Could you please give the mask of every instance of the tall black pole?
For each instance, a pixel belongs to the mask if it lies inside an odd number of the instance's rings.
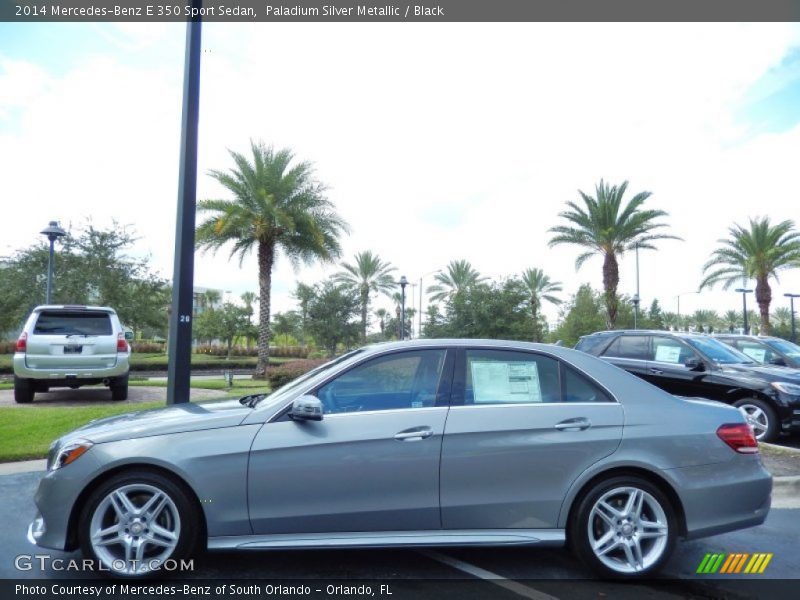
[[[167,396],[167,404],[188,402],[190,385],[193,300],[193,286],[197,169],[200,64],[201,50],[201,21],[187,22],[181,137],[179,185],[177,208],[175,251],[173,278],[172,307],[170,317]],[[202,6],[201,0],[192,0],[192,6],[198,8]]]
[[[52,300],[52,286],[53,274],[54,252],[54,245],[55,239],[52,235],[49,238],[49,246],[48,269],[47,281],[46,298],[46,304],[51,304]]]
[[[748,320],[747,309],[746,296],[746,292],[742,292],[743,300],[743,317],[744,335],[748,335],[749,333]]]
[[[792,338],[792,342],[795,343],[797,342],[796,337],[795,316],[794,305],[793,303],[794,301],[794,296],[790,296],[791,323]]]

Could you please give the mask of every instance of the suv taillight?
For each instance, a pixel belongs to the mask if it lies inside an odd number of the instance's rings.
[[[18,339],[16,343],[16,352],[26,352],[27,346],[27,339],[28,335],[27,332],[23,332]]]
[[[758,443],[754,435],[751,427],[746,424],[742,423],[740,424],[724,424],[717,429],[717,436],[736,452],[748,454],[758,452]]]
[[[126,341],[123,333],[119,333],[117,341],[117,352],[128,353],[128,345]]]

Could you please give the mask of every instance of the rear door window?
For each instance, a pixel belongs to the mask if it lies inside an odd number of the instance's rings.
[[[84,335],[91,336],[112,334],[112,326],[109,314],[100,312],[43,311],[39,315],[33,333],[37,335]]]
[[[651,356],[649,340],[649,336],[631,335],[622,335],[615,340],[604,353],[603,356],[610,357],[631,359],[644,360],[652,360]]]
[[[559,369],[558,361],[549,357],[532,353],[501,350],[479,349],[469,349],[466,353],[464,404],[470,405],[505,404],[535,404],[561,402],[561,397]]]

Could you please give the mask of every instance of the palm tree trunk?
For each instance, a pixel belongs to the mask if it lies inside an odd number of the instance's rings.
[[[605,301],[607,312],[607,318],[606,320],[608,329],[614,329],[617,317],[618,305],[617,288],[619,281],[619,273],[617,260],[613,251],[607,251],[604,256],[603,271],[603,281],[605,296]]]
[[[755,291],[756,295],[756,301],[759,307],[760,313],[760,335],[770,335],[769,309],[772,297],[771,290],[766,277],[758,277]]]
[[[367,316],[369,301],[369,286],[362,286],[360,291],[361,293],[361,338],[362,344],[366,344],[367,326]]]
[[[259,289],[259,315],[258,338],[258,362],[253,378],[263,379],[266,375],[266,371],[269,361],[269,346],[271,335],[270,327],[271,273],[274,261],[274,243],[261,241],[258,247]]]

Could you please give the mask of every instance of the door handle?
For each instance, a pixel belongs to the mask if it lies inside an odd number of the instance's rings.
[[[400,441],[419,441],[431,437],[433,433],[432,429],[428,427],[419,427],[402,431],[395,434],[394,439]]]
[[[652,368],[649,369],[650,373],[657,375],[662,375],[663,373],[663,371],[658,369]]]
[[[570,419],[557,423],[554,428],[560,431],[580,431],[585,430],[591,427],[591,422],[586,418],[576,418]]]

